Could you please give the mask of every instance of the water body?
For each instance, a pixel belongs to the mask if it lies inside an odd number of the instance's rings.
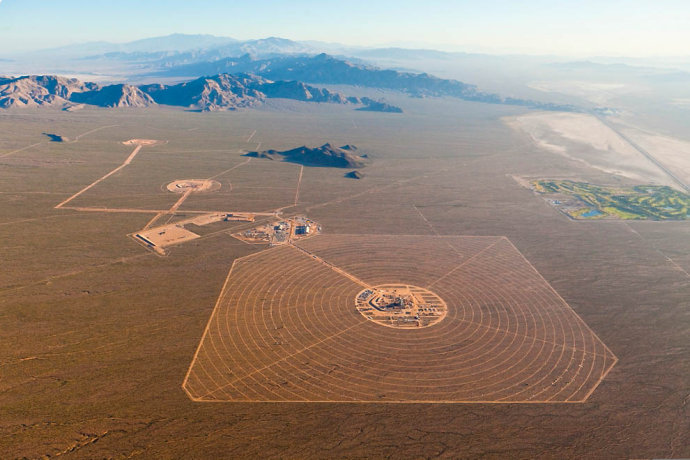
[[[592,217],[596,217],[604,214],[604,213],[600,211],[595,209],[591,209],[585,213],[581,214],[581,217],[588,218]]]

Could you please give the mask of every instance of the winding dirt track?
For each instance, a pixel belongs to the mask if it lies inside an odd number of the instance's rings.
[[[278,247],[235,261],[182,387],[194,401],[276,402],[280,401],[317,402],[548,403],[585,401],[615,363],[617,359],[509,241],[503,237],[445,237],[342,235],[321,235],[290,246]],[[364,318],[356,309],[354,299],[363,286],[399,283],[428,287],[448,304],[447,317],[431,327],[410,330],[385,327]]]

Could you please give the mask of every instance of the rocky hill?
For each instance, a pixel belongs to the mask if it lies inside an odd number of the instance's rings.
[[[264,93],[268,97],[284,98],[310,102],[319,102],[344,104],[351,103],[358,104],[362,102],[357,98],[347,98],[340,93],[329,91],[329,90],[308,85],[299,81],[277,81],[273,82],[265,82],[258,85],[258,89]]]
[[[64,105],[69,101],[73,93],[80,93],[97,89],[98,85],[91,83],[85,83],[73,78],[68,78],[56,76],[24,76],[16,78],[8,77],[0,79],[0,108],[25,107]]]
[[[357,179],[363,179],[365,175],[361,171],[357,170],[353,170],[345,174],[344,177],[348,178]]]
[[[357,154],[357,147],[350,145],[339,147],[327,143],[319,147],[311,148],[303,146],[294,149],[282,151],[272,150],[268,150],[260,152],[249,152],[245,156],[275,160],[280,160],[308,166],[335,167],[340,168],[360,168],[366,166],[367,162],[366,155]]]
[[[360,101],[364,106],[356,110],[363,111],[385,112],[390,113],[401,113],[403,112],[401,108],[390,104],[384,101],[379,101],[366,97],[360,99]]]
[[[238,108],[255,106],[266,98],[265,94],[255,88],[265,81],[261,78],[247,75],[235,75],[223,74],[210,77],[204,77],[176,85],[168,86],[159,84],[142,86],[141,90],[152,97],[158,103],[167,105],[180,106],[202,111],[234,110]]]
[[[157,102],[162,104],[187,107],[203,111],[232,110],[239,108],[254,106],[269,98],[282,98],[308,102],[338,103],[336,104],[360,103],[357,97],[351,100],[339,93],[308,85],[298,81],[273,81],[249,74],[222,74],[211,77],[204,77],[191,81],[172,86],[156,85],[141,86],[141,90],[148,94]]]
[[[103,107],[147,107],[155,104],[154,100],[147,94],[137,87],[130,85],[120,84],[103,87],[95,90],[78,93],[73,93],[70,100],[74,102],[81,103]]]

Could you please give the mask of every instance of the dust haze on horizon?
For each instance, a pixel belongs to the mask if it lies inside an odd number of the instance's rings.
[[[199,2],[150,0],[146,2],[124,0],[116,3],[98,2],[98,8],[84,8],[83,3],[75,0],[48,3],[40,0],[0,0],[0,55],[10,55],[27,51],[88,42],[103,41],[118,43],[175,33],[216,35],[245,40],[274,36],[296,40],[310,40],[355,46],[378,47],[397,46],[495,54],[545,54],[574,57],[602,56],[651,57],[679,57],[688,55],[690,4],[680,0],[664,0],[653,2],[643,0],[598,2],[593,0],[556,2],[544,0],[531,0],[519,3],[506,0],[489,0],[478,6],[475,2],[439,0],[424,3],[386,0],[374,3],[358,0],[344,4],[299,0],[288,3],[272,0],[257,2],[240,1],[230,4],[217,0],[204,0]]]

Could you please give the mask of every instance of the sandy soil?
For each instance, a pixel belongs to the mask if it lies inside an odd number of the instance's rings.
[[[622,131],[641,147],[647,151],[666,167],[687,184],[690,183],[690,142],[654,133],[648,132],[633,128],[622,129]]]
[[[628,178],[643,183],[673,185],[672,180],[661,170],[612,130],[593,116],[585,114],[543,112],[504,119],[508,125],[529,135],[537,146],[580,162],[598,170]]]
[[[115,174],[130,164],[142,148],[142,144],[128,144],[131,145],[136,145],[135,149],[132,152],[125,160],[123,164],[114,169],[85,187],[54,207],[57,209],[62,207],[77,197],[90,189],[99,183],[105,180],[109,177]]]
[[[156,248],[162,249],[162,248],[176,244],[179,244],[199,237],[199,235],[185,229],[182,225],[176,224],[159,227],[137,233],[136,236],[140,236],[144,238],[155,245],[154,248],[159,252]]]
[[[602,172],[522,141],[496,119],[515,112],[503,106],[433,98],[404,100],[414,116],[390,117],[338,107],[315,107],[303,115],[259,111],[202,115],[158,106],[137,117],[130,111],[89,109],[76,113],[36,110],[24,117],[0,117],[3,152],[36,143],[47,125],[59,132],[85,131],[109,124],[121,125],[114,133],[96,132],[87,145],[47,145],[5,158],[0,216],[1,250],[0,389],[2,458],[456,458],[690,458],[688,315],[690,256],[690,222],[572,222],[507,176],[606,178]],[[349,181],[328,168],[304,168],[298,207],[285,213],[304,213],[321,223],[328,234],[379,234],[506,235],[620,360],[584,404],[480,404],[461,406],[434,404],[281,404],[193,403],[180,386],[221,292],[228,294],[220,303],[226,309],[241,274],[255,273],[259,285],[243,284],[262,297],[237,312],[254,323],[211,323],[248,330],[281,296],[284,286],[306,274],[302,288],[343,300],[343,311],[305,313],[319,299],[312,294],[282,309],[284,328],[264,328],[252,353],[276,353],[292,345],[313,344],[303,335],[281,346],[275,343],[289,332],[312,331],[298,320],[321,318],[335,334],[334,325],[352,326],[339,313],[364,322],[332,339],[356,338],[367,326],[377,333],[398,331],[402,338],[449,324],[451,312],[439,325],[413,332],[383,327],[363,318],[352,305],[360,284],[339,298],[335,296],[349,278],[305,256],[283,267],[279,256],[269,268],[280,283],[246,266],[223,283],[234,260],[249,263],[260,248],[231,238],[219,222],[212,233],[174,248],[169,258],[159,258],[123,235],[139,230],[156,212],[165,211],[179,196],[159,189],[176,177],[204,177],[222,173],[224,188],[215,193],[193,194],[183,208],[185,218],[223,209],[269,209],[293,203],[298,170],[294,165],[253,161],[229,172],[243,160],[227,154],[245,149],[247,136],[257,128],[253,141],[280,148],[332,139],[370,146],[378,155],[365,181]],[[78,206],[133,208],[138,199],[151,213],[51,211],[54,204],[105,173],[135,148],[112,142],[128,139],[127,132],[169,140],[179,152],[147,147],[120,175],[152,185],[135,191],[105,187],[99,200],[87,193]],[[432,263],[460,258],[448,246],[438,257],[426,249],[429,238],[416,239],[411,248],[424,254],[407,262],[425,261],[424,271],[410,266],[410,274],[433,271]],[[310,363],[324,363],[321,355],[310,361],[295,359],[323,349],[320,344],[269,369],[293,364],[324,379],[343,374],[336,360],[329,368],[304,369]],[[439,282],[443,285],[461,274],[478,275],[466,284],[470,290],[498,276],[506,286],[503,265],[494,273],[468,271],[465,265]],[[17,159],[43,161],[62,159],[85,162],[44,167],[15,167]],[[341,362],[356,352],[371,353],[356,341],[352,347],[331,347]],[[392,262],[384,250],[376,283],[390,282]],[[350,243],[344,258],[356,262],[358,254],[383,253]],[[342,256],[319,254],[326,260],[362,277],[366,272],[345,266]],[[482,320],[505,318],[509,310],[486,308]],[[456,334],[456,354],[473,345],[465,334]],[[257,254],[257,259],[294,251],[287,245]],[[276,383],[276,392],[289,390],[282,382],[261,380],[248,389]],[[514,317],[499,330],[509,343],[516,335],[507,333]],[[448,289],[434,285],[433,290],[449,302]],[[267,374],[268,368],[241,381],[246,384]],[[301,388],[315,382],[291,377]],[[538,295],[523,291],[532,305]]]
[[[199,216],[187,221],[183,221],[186,223],[188,222],[195,225],[201,226],[216,222],[222,220],[225,215],[224,213],[215,213],[213,214],[207,214]]]
[[[165,247],[185,243],[201,236],[184,228],[185,225],[190,224],[202,226],[218,222],[227,218],[228,213],[222,212],[210,213],[201,215],[164,225],[160,225],[152,228],[150,226],[155,220],[168,213],[160,213],[153,219],[139,232],[132,234],[135,240],[145,244],[159,254],[166,254]],[[254,220],[254,215],[250,214],[234,213],[230,220],[238,222],[250,222]]]
[[[561,93],[576,96],[593,102],[597,104],[606,104],[610,99],[633,91],[637,89],[630,85],[618,83],[600,82],[595,82],[575,80],[569,81],[537,81],[529,83],[528,86],[532,88],[540,91]]]

